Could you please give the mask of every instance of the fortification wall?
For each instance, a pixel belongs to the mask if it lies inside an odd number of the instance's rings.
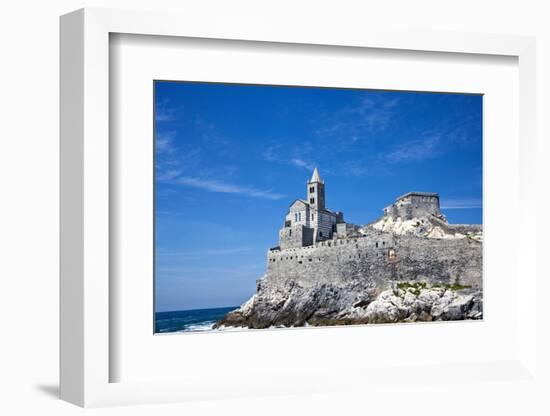
[[[431,239],[413,236],[395,236],[390,233],[376,232],[372,231],[364,237],[348,238],[319,242],[309,247],[268,251],[266,282],[278,284],[294,281],[305,287],[321,283],[347,284],[353,282],[366,286],[385,287],[390,281],[407,280],[418,280],[449,284],[458,283],[475,287],[481,287],[482,253],[482,244],[467,238],[461,239]]]
[[[482,232],[483,228],[481,224],[447,224],[446,226],[448,230],[458,233],[465,234],[472,233],[477,233]]]
[[[279,245],[282,250],[288,250],[295,247],[309,246],[309,245],[313,244],[313,229],[304,226],[304,225],[299,224],[291,227],[286,227],[282,228],[279,232]]]
[[[267,280],[280,282],[295,281],[306,287],[319,283],[340,282],[354,281],[363,277],[369,280],[375,279],[383,274],[381,268],[386,269],[388,250],[393,244],[393,234],[374,232],[365,237],[347,238],[316,242],[313,246],[281,250],[275,250],[268,252],[267,265]]]
[[[441,215],[439,204],[439,197],[435,194],[410,194],[397,199],[395,203],[384,209],[384,214],[392,217],[395,219],[399,217],[406,221],[414,218],[420,218],[425,216],[432,215],[439,218]]]
[[[482,284],[482,250],[482,243],[469,238],[449,239],[438,239],[422,238],[404,235],[395,237],[397,262],[397,280],[423,280],[435,283],[451,284],[456,283],[481,288]]]

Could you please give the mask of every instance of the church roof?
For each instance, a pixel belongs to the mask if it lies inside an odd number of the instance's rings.
[[[409,192],[396,198],[396,201],[398,201],[409,196],[416,196],[435,197],[439,197],[438,193],[428,192]]]
[[[310,183],[316,182],[323,183],[323,182],[320,176],[317,168],[315,167],[311,178]]]
[[[298,202],[304,204],[304,205],[309,206],[309,203],[306,201],[302,199],[297,199],[293,201],[289,206],[290,207],[292,206]]]

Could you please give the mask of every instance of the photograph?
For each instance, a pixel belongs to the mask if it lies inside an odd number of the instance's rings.
[[[483,94],[457,93],[155,80],[153,109],[154,127],[154,334],[239,331],[270,329],[477,320],[483,320]]]

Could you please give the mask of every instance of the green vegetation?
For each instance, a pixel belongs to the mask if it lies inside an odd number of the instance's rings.
[[[445,285],[446,288],[454,291],[471,288],[473,286],[469,285],[462,285],[456,282],[451,285]]]
[[[453,284],[440,284],[436,283],[429,286],[426,282],[401,282],[397,283],[397,289],[399,289],[410,292],[416,296],[419,296],[422,289],[437,288],[443,288],[449,290],[456,291],[471,288],[471,285],[463,285],[458,282],[457,278]],[[394,294],[397,295],[397,290],[394,290]]]
[[[461,285],[459,282],[458,276],[457,278],[456,276],[454,283],[451,285],[446,285],[447,288],[454,291],[470,288],[472,287],[469,285]]]
[[[428,286],[426,282],[401,282],[397,284],[397,288],[400,289],[406,290],[410,288],[415,289],[424,289]]]
[[[397,288],[403,290],[408,291],[412,293],[416,296],[418,296],[419,295],[421,290],[427,288],[427,284],[424,282],[401,282],[397,284]]]

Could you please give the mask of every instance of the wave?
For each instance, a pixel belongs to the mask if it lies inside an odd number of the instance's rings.
[[[176,332],[191,332],[189,331],[198,332],[208,331],[212,330],[212,327],[216,321],[205,321],[207,322],[203,322],[194,324],[190,324],[186,326],[182,329]]]
[[[214,324],[220,320],[230,311],[236,309],[236,307],[222,307],[218,308],[214,308],[176,311],[158,312],[155,315],[155,333],[192,332],[202,332],[211,331]]]
[[[170,331],[173,332],[178,332],[182,333],[187,332],[229,332],[252,331],[256,331],[265,329],[270,330],[276,330],[294,328],[302,328],[310,326],[307,322],[304,326],[300,327],[286,327],[283,325],[273,325],[267,328],[258,329],[245,327],[220,326],[220,327],[214,329],[213,326],[216,321],[210,321],[194,324],[188,325],[184,328],[176,331]]]

